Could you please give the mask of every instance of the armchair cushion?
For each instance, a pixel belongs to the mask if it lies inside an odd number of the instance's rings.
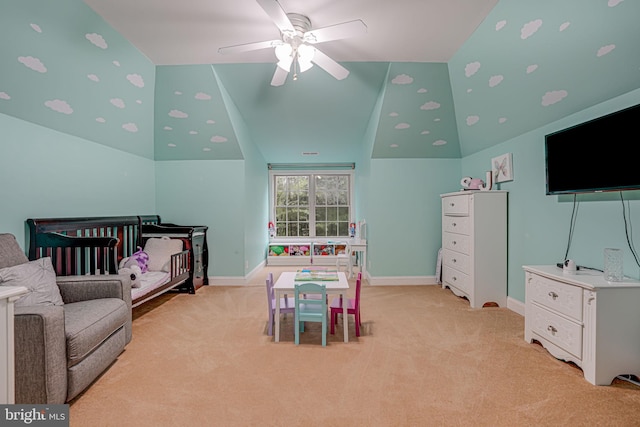
[[[63,301],[58,287],[56,283],[56,276],[51,261],[51,257],[40,258],[40,259],[13,266],[0,269],[0,285],[5,286],[21,286],[26,288],[30,291],[18,299],[15,303],[16,307],[26,306],[49,305],[62,305]]]
[[[115,331],[126,326],[128,319],[128,309],[122,300],[114,298],[105,298],[103,299],[84,301],[65,305],[65,329],[68,366],[73,366],[86,358],[88,354],[101,345]]]

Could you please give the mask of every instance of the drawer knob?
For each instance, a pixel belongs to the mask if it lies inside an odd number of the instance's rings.
[[[454,282],[457,280],[457,277],[453,276],[452,279]]]
[[[558,331],[554,326],[550,325],[547,328],[547,330],[553,334],[557,333]]]
[[[452,259],[452,262],[455,263],[457,262],[457,259]]]
[[[558,298],[558,294],[552,291],[551,291],[547,294],[554,300],[556,300]]]
[[[452,244],[453,245],[455,246],[457,243],[457,241],[453,241]]]
[[[450,203],[450,206],[453,207],[455,206],[455,203],[451,202],[453,203]]]
[[[453,222],[455,223],[452,223],[452,226],[455,227],[457,226],[457,223]]]

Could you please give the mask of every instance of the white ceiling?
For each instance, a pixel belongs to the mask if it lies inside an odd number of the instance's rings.
[[[368,27],[367,34],[359,37],[324,43],[316,46],[336,61],[375,62],[448,62],[458,49],[480,24],[499,0],[280,0],[281,7],[288,13],[300,13],[309,17],[315,29],[361,18]],[[220,47],[275,39],[279,39],[279,30],[255,0],[83,0],[98,14],[156,65],[276,62],[272,48],[232,55],[222,55],[217,52]]]

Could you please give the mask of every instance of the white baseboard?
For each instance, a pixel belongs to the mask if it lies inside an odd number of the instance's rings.
[[[367,272],[366,278],[369,285],[374,286],[383,286],[416,285],[435,285],[437,284],[435,276],[384,276],[372,277]]]
[[[245,286],[248,282],[246,277],[240,276],[209,276],[209,286]]]
[[[524,317],[525,315],[525,304],[511,297],[507,297],[507,308]]]
[[[233,286],[244,286],[250,283],[255,275],[259,273],[266,265],[266,260],[265,260],[244,276],[209,276],[209,285],[216,286],[216,285]]]

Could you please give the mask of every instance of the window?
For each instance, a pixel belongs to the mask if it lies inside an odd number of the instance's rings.
[[[352,173],[300,172],[271,172],[271,210],[278,237],[347,237],[352,216],[352,211],[353,177]]]

